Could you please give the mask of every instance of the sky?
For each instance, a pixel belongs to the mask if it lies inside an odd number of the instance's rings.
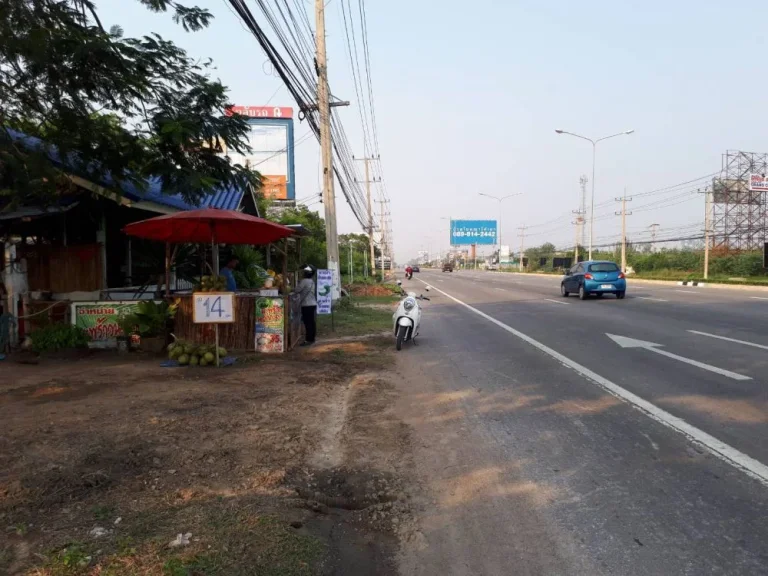
[[[569,0],[475,0],[471,3],[448,0],[366,0],[368,35],[382,175],[391,203],[395,256],[400,263],[416,256],[418,250],[448,249],[448,218],[497,219],[500,205],[479,193],[497,196],[522,193],[501,204],[502,243],[519,250],[518,227],[527,225],[525,246],[551,242],[560,247],[573,245],[574,227],[568,214],[579,207],[581,174],[591,178],[592,148],[588,142],[554,132],[557,128],[595,138],[633,129],[635,133],[601,142],[597,145],[595,191],[595,243],[612,239],[620,230],[619,205],[606,204],[627,191],[628,197],[693,180],[719,171],[725,150],[767,151],[768,143],[757,125],[765,116],[768,77],[764,72],[765,37],[761,23],[768,21],[768,3],[758,0],[666,0],[588,0],[580,3]],[[245,29],[224,0],[185,0],[210,10],[216,18],[207,30],[188,34],[167,15],[151,13],[134,0],[96,0],[104,26],[121,25],[128,37],[156,32],[180,45],[193,57],[214,59],[216,74],[229,89],[233,104],[296,106],[280,79],[273,75],[255,38]],[[626,219],[630,239],[649,239],[649,224],[659,223],[659,237],[671,237],[684,226],[703,225],[704,197],[694,191],[704,180],[675,191],[634,199],[627,207],[640,209]],[[337,110],[358,158],[364,155],[362,132],[341,14],[341,0],[328,0],[326,7],[329,79],[333,95],[354,105]],[[320,192],[319,147],[313,138],[305,138],[296,148],[296,198],[307,199]],[[338,229],[340,233],[362,231],[337,188]],[[309,131],[307,126],[296,121],[296,141]],[[314,1],[301,0],[312,22]],[[248,4],[258,20],[262,18],[254,0]],[[644,208],[643,204],[666,199],[671,200]],[[323,210],[317,201],[309,207]]]

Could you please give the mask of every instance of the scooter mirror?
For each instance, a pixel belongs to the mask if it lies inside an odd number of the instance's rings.
[[[400,286],[402,285],[402,282],[401,281],[397,281],[397,285]]]
[[[430,290],[429,287],[426,287],[425,291],[426,290],[428,292]]]

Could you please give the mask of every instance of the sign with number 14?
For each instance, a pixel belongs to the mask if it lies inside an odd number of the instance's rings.
[[[234,293],[230,292],[202,292],[193,294],[193,323],[230,323],[234,322]]]

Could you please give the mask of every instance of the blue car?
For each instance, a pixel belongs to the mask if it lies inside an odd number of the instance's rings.
[[[580,299],[584,301],[591,293],[600,296],[607,293],[615,294],[618,299],[624,299],[626,292],[626,280],[618,265],[609,261],[586,261],[577,264],[567,271],[561,282],[561,295],[567,297],[571,293],[578,293]]]

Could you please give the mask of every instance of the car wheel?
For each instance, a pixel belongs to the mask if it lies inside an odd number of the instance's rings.
[[[589,296],[588,292],[584,289],[584,285],[583,284],[579,286],[579,298],[580,300],[584,300]]]
[[[617,299],[624,299],[625,297],[625,291],[619,291],[621,292],[617,292],[616,295]]]
[[[561,283],[561,294],[563,297],[567,297],[569,296],[569,292],[565,289],[565,287],[564,283]]]

